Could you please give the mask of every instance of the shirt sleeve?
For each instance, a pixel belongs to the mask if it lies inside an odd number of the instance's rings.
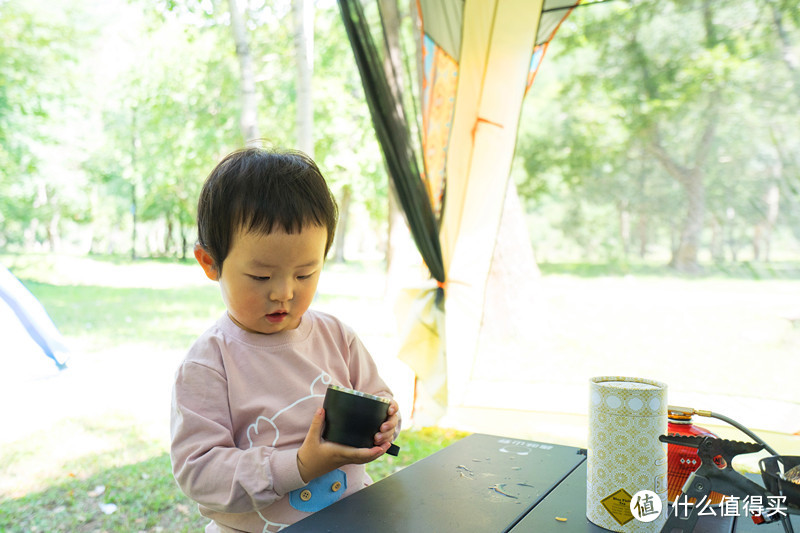
[[[196,362],[184,362],[177,372],[173,389],[171,423],[171,457],[174,476],[184,493],[199,504],[212,510],[230,513],[250,512],[273,503],[289,492],[305,485],[297,467],[297,449],[281,450],[264,446],[256,446],[250,449],[239,449],[234,441],[225,376],[215,369]]]

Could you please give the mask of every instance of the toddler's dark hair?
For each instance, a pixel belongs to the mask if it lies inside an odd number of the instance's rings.
[[[269,234],[278,227],[290,234],[298,233],[307,225],[316,225],[327,229],[326,256],[333,242],[338,216],[338,209],[334,198],[315,162],[304,153],[297,151],[272,151],[260,148],[247,148],[230,153],[215,167],[206,180],[199,198],[197,219],[199,244],[205,248],[214,261],[216,270],[221,273],[222,265],[229,252],[233,237],[240,228],[248,232]]]

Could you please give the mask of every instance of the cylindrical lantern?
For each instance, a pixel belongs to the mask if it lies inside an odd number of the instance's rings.
[[[587,470],[587,518],[596,525],[617,532],[659,532],[663,526],[668,513],[667,498],[667,459],[666,446],[657,439],[667,431],[667,385],[657,381],[639,378],[612,376],[591,378],[590,385],[589,427]]]

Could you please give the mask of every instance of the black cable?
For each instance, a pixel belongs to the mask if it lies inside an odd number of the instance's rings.
[[[721,420],[735,427],[763,446],[767,452],[774,456],[780,455],[775,450],[753,432],[741,424],[730,418],[721,414],[709,411],[702,411],[694,409],[675,408],[685,412],[702,416],[714,418]],[[785,533],[795,533],[791,522],[791,515],[785,514],[779,519],[782,525]]]
[[[766,451],[772,455],[779,455],[778,452],[773,449],[753,432],[729,417],[713,412],[709,412],[709,416],[723,421],[735,427],[763,446]],[[700,411],[697,413],[703,415]]]
[[[690,416],[697,414],[697,415],[710,418],[716,418],[725,422],[735,427],[747,435],[759,444],[761,444],[768,453],[775,456],[780,455],[775,450],[748,428],[728,417],[721,414],[706,410],[699,410],[694,408],[688,407],[668,406],[668,412],[672,412]]]

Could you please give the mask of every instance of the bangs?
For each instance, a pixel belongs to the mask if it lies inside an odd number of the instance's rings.
[[[234,236],[240,230],[265,234],[280,230],[290,234],[300,233],[306,226],[320,226],[327,230],[326,256],[332,244],[338,217],[336,202],[317,166],[308,156],[300,152],[276,152],[255,148],[250,148],[231,154],[220,162],[206,181],[198,203],[198,237],[201,245],[207,248],[221,272],[222,263],[227,256]]]
[[[314,225],[327,228],[331,203],[331,198],[326,185],[318,180],[310,179],[314,172],[304,165],[293,164],[287,160],[281,167],[272,169],[273,179],[264,179],[260,172],[249,171],[242,174],[236,184],[237,189],[232,196],[236,200],[232,206],[234,227],[244,228],[249,232],[268,234],[276,230],[282,230],[288,234],[300,233],[305,226]]]

